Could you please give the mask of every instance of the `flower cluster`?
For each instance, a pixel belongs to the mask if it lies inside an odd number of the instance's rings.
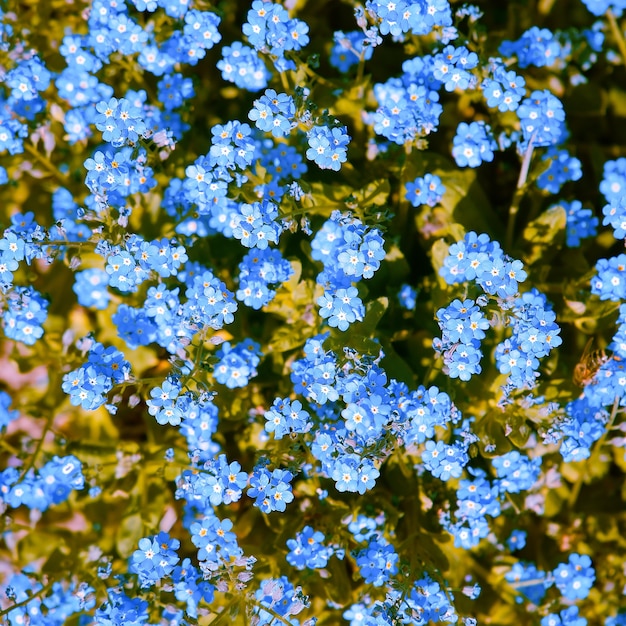
[[[248,114],[249,119],[255,122],[255,126],[260,130],[265,132],[269,132],[275,137],[283,137],[289,134],[291,130],[291,123],[295,115],[295,105],[292,97],[283,93],[278,94],[272,89],[268,89],[261,98],[254,102],[254,107]]]
[[[356,556],[356,562],[359,567],[360,574],[364,578],[366,583],[372,584],[376,587],[382,586],[390,577],[397,573],[397,565],[399,557],[393,546],[381,537],[376,538],[371,537],[366,548],[359,552]]]
[[[151,537],[145,537],[139,540],[137,549],[133,554],[130,561],[129,571],[138,575],[141,587],[147,587],[155,585],[164,577],[172,573],[176,564],[180,560],[176,551],[180,546],[180,542],[176,539],[172,539],[165,531]]]
[[[318,531],[314,531],[311,526],[305,526],[302,531],[297,533],[295,539],[291,539],[287,540],[287,546],[290,551],[287,555],[286,559],[288,563],[297,569],[302,570],[306,568],[313,569],[320,569],[326,567],[328,561],[333,554],[333,549],[322,544],[325,539],[324,534]]]
[[[413,206],[417,207],[422,205],[426,205],[433,207],[439,203],[445,191],[445,187],[439,177],[432,174],[428,173],[421,177],[417,177],[414,181],[406,183],[406,198]]]
[[[586,27],[557,30],[532,26],[516,40],[500,40],[499,13],[445,0],[368,0],[328,17],[312,3],[263,0],[219,4],[219,15],[187,0],[90,0],[77,12],[67,2],[29,12],[0,11],[0,191],[6,226],[0,238],[1,383],[16,396],[0,391],[0,506],[8,510],[2,554],[15,560],[0,572],[3,598],[0,614],[12,624],[92,623],[98,626],[189,623],[245,617],[260,626],[281,622],[313,626],[318,615],[322,623],[377,624],[475,623],[470,602],[480,595],[475,558],[459,559],[468,571],[451,571],[445,541],[482,558],[488,586],[508,584],[534,624],[585,626],[593,585],[607,593],[605,626],[626,623],[607,580],[620,590],[623,576],[607,561],[620,521],[617,504],[600,543],[576,523],[578,491],[598,482],[617,498],[621,465],[601,463],[606,447],[625,448],[626,372],[626,158],[605,161],[599,192],[605,199],[602,233],[594,193],[572,195],[602,167],[598,159],[613,150],[590,123],[596,102],[619,114],[619,90],[593,80],[621,64],[624,0],[581,0],[591,13]],[[570,385],[573,357],[568,349],[548,359],[561,343],[561,328],[572,346],[590,333],[603,348],[592,367]],[[550,521],[543,572],[530,561],[537,546],[527,514]],[[504,600],[492,590],[473,606],[478,617],[501,615]],[[574,103],[579,113],[566,128],[565,107]],[[537,286],[554,293],[554,309]]]
[[[5,593],[7,598],[17,606],[6,610],[7,624],[43,624],[44,621],[52,626],[63,626],[71,616],[77,616],[82,613],[93,610],[96,604],[94,589],[85,583],[77,584],[73,582],[67,585],[57,581],[50,585],[50,594],[42,598],[44,587],[30,572],[12,574],[7,580]]]
[[[575,157],[571,156],[567,150],[559,149],[555,146],[551,146],[542,158],[542,161],[548,163],[548,168],[540,174],[537,180],[537,186],[541,189],[553,194],[558,193],[564,183],[579,180],[582,176],[581,161]]]
[[[516,493],[530,489],[539,476],[541,463],[541,458],[529,459],[515,450],[504,455],[494,458],[492,462],[498,478],[496,485],[501,492]]]
[[[603,300],[620,301],[626,299],[626,254],[622,253],[616,256],[606,259],[600,259],[597,263],[595,268],[597,273],[592,279],[591,284],[591,292],[597,295]]]
[[[306,158],[313,161],[322,169],[330,169],[335,171],[339,171],[342,163],[346,162],[347,158],[347,147],[350,141],[350,136],[346,133],[347,129],[343,127],[316,126],[306,133],[309,147],[306,153]]]
[[[271,408],[263,415],[266,420],[265,429],[268,433],[274,433],[275,439],[280,439],[286,435],[293,433],[303,433],[310,429],[311,425],[309,413],[303,409],[302,403],[297,400],[291,401],[288,399],[283,399],[277,398],[273,403]]]
[[[550,66],[556,62],[561,56],[561,47],[555,36],[550,30],[533,26],[528,30],[516,41],[504,41],[500,47],[500,52],[505,56],[509,57],[513,55],[517,56],[519,68],[525,68],[531,65],[538,67]]]
[[[20,472],[17,468],[10,467],[0,472],[0,500],[12,508],[17,508],[23,505],[33,510],[44,511],[50,507],[64,502],[69,498],[72,491],[85,489],[85,481],[82,471],[82,464],[77,457],[70,455],[65,457],[55,456],[36,472],[31,468],[27,470],[25,474]]]
[[[239,266],[239,288],[236,293],[237,299],[244,302],[248,306],[258,310],[272,301],[276,294],[274,287],[287,281],[293,273],[293,269],[288,261],[283,258],[279,250],[266,248],[261,250],[257,248],[247,253]]]
[[[138,141],[139,137],[146,132],[146,126],[142,118],[142,108],[135,105],[130,101],[124,98],[120,99],[112,98],[107,101],[103,100],[96,104],[97,113],[93,122],[97,129],[101,131],[103,140],[115,147],[119,147],[128,143],[132,145]]]
[[[503,112],[516,110],[521,100],[525,95],[525,81],[523,77],[501,65],[497,65],[493,70],[492,77],[484,79],[481,85],[486,102],[489,107],[497,107],[499,111]]]
[[[562,202],[555,206],[561,206],[566,212],[566,246],[575,248],[579,246],[582,239],[592,237],[596,235],[599,222],[598,218],[594,215],[592,210],[588,208],[583,208],[581,201],[575,200],[571,202]]]
[[[247,495],[255,500],[254,505],[259,508],[262,512],[267,513],[274,511],[284,512],[287,504],[293,501],[294,497],[291,486],[291,482],[293,478],[293,474],[287,470],[275,469],[271,472],[261,465],[257,465],[250,479],[250,487],[248,488]]]
[[[130,364],[125,358],[124,354],[112,346],[106,348],[98,342],[91,342],[86,363],[82,366],[64,375],[62,386],[63,391],[69,395],[71,403],[76,406],[80,405],[84,410],[93,411],[107,402],[107,396],[114,386],[129,380],[130,376]]]
[[[207,513],[220,504],[228,504],[239,501],[248,481],[248,473],[241,471],[241,465],[235,461],[229,463],[225,455],[221,454],[216,457],[212,456],[203,463],[201,472],[193,470],[184,470],[177,480],[177,486],[176,497],[184,499],[198,510]]]
[[[269,73],[263,62],[255,50],[236,40],[231,46],[224,46],[222,50],[222,58],[217,64],[217,68],[221,70],[222,76],[224,80],[234,83],[238,87],[251,91],[257,91],[266,87],[269,79]]]
[[[455,522],[444,516],[442,520],[445,528],[454,536],[455,546],[468,549],[478,545],[479,541],[489,534],[489,524],[486,515],[496,518],[501,514],[501,506],[498,498],[499,492],[498,488],[490,483],[484,470],[468,467],[468,472],[473,478],[460,480],[457,492],[457,507],[454,513]]]
[[[512,335],[497,346],[495,356],[500,372],[508,375],[507,384],[513,388],[520,389],[533,387],[538,376],[539,359],[548,356],[552,349],[561,345],[560,329],[556,321],[556,316],[544,295],[534,289],[516,298],[511,309]]]
[[[9,296],[6,308],[2,315],[5,333],[7,337],[28,345],[33,345],[44,333],[43,325],[47,318],[48,301],[41,296],[38,292],[31,287],[16,287]]]
[[[189,528],[192,542],[198,549],[198,560],[203,570],[210,571],[219,561],[230,562],[231,558],[236,558],[242,556],[242,551],[238,544],[236,535],[232,531],[233,525],[230,519],[221,520],[212,512],[200,520],[192,523]]]
[[[540,91],[536,90],[531,93],[529,98],[524,99],[520,104],[517,113],[519,117],[525,145],[542,146],[550,146],[559,142],[564,132],[564,125],[565,115],[562,104],[559,99],[547,90]]]
[[[485,336],[485,332],[489,327],[489,321],[485,318],[481,309],[474,300],[454,300],[449,306],[441,309],[437,313],[437,319],[442,332],[441,342],[437,344],[437,349],[443,353],[448,375],[452,378],[459,378],[464,381],[469,380],[473,374],[480,374],[481,341]]]
[[[292,621],[296,619],[291,617],[297,615],[310,605],[308,599],[302,592],[301,588],[293,585],[285,575],[279,578],[263,580],[255,594],[258,604],[255,608],[255,613],[258,618],[258,626],[270,626],[275,619],[275,613],[283,618]],[[314,626],[309,620],[302,622],[303,626]],[[271,613],[264,608],[271,609]]]
[[[231,389],[246,386],[251,378],[257,375],[256,367],[260,362],[259,344],[251,340],[232,347],[229,342],[225,342],[220,348],[216,354],[218,361],[214,368],[213,373],[216,381]]]
[[[374,86],[374,94],[379,105],[376,111],[367,117],[375,132],[389,140],[401,145],[436,131],[443,108],[439,103],[439,89],[441,84],[433,75],[434,60],[432,56],[425,56],[415,58],[404,62],[402,68],[404,72],[400,78],[393,78],[384,83],[379,83]]]
[[[250,204],[242,203],[231,213],[229,226],[232,230],[232,236],[240,241],[243,246],[250,248],[266,249],[270,242],[277,244],[282,229],[276,220],[278,213],[277,207],[273,202],[266,200]]]
[[[366,5],[368,14],[372,17],[377,28],[382,35],[392,34],[395,38],[409,32],[425,36],[437,27],[451,26],[452,22],[450,7],[446,2],[440,2],[429,0],[425,4],[415,0],[409,0],[405,2],[391,4],[377,0],[367,0]]]
[[[139,285],[150,277],[150,272],[154,272],[163,278],[178,274],[179,268],[188,260],[185,248],[166,238],[149,242],[144,241],[138,236],[133,236],[124,247],[114,247],[107,251],[107,262],[105,270],[109,276],[108,283],[111,287],[115,287],[123,292],[137,291]]]
[[[453,145],[452,154],[456,162],[459,167],[477,167],[484,161],[489,162],[493,160],[496,147],[496,143],[492,136],[490,127],[482,121],[468,124],[464,122],[460,123],[453,141]]]
[[[247,22],[243,25],[242,30],[249,42],[256,50],[271,55],[278,70],[283,71],[295,68],[295,64],[285,58],[285,53],[289,51],[297,51],[307,45],[309,41],[307,24],[300,20],[290,18],[286,9],[279,4],[260,0],[254,0],[247,15]]]
[[[449,45],[444,48],[442,52],[434,56],[433,63],[433,74],[434,78],[442,83],[446,91],[464,90],[475,87],[476,77],[469,70],[474,69],[478,64],[478,56],[463,46],[458,48]]]
[[[555,580],[555,584],[564,597],[570,600],[583,599],[587,597],[592,586],[595,580],[595,572],[592,566],[590,557],[586,555],[570,554],[568,562],[561,564],[554,569],[553,574]]]

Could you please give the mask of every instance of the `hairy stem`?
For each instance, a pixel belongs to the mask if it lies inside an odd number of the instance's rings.
[[[29,154],[37,161],[46,168],[50,174],[54,176],[64,187],[69,181],[68,177],[59,170],[48,158],[41,154],[32,146],[27,143],[24,143],[24,150]]]
[[[626,65],[626,42],[624,38],[623,34],[620,28],[615,15],[610,8],[606,12],[606,16],[609,23],[610,29],[613,37],[618,47],[620,54],[622,58],[622,62]]]
[[[524,155],[519,174],[515,192],[509,210],[509,218],[507,226],[506,239],[507,249],[511,249],[513,243],[515,228],[516,217],[518,212],[521,201],[523,197],[530,167],[530,164],[533,152],[533,144],[535,136],[534,133],[530,138]]]
[[[10,606],[5,609],[0,610],[0,618],[19,608],[25,606],[34,599],[46,593],[52,589],[54,583],[51,582],[37,590],[32,595],[25,599]]]

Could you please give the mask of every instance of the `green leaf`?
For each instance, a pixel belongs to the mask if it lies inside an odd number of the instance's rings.
[[[347,205],[348,199],[352,197],[353,189],[350,185],[327,184],[318,182],[311,183],[311,192],[313,200],[312,205],[306,204],[305,200],[302,201],[303,207],[317,214],[328,215],[335,209],[344,210],[348,209]]]
[[[135,513],[124,518],[121,522],[117,531],[115,543],[117,551],[122,558],[128,558],[137,548],[138,541],[143,537],[143,523],[141,514]]]
[[[498,215],[493,209],[487,196],[478,181],[476,170],[469,168],[459,168],[448,158],[432,152],[412,152],[407,162],[403,176],[404,181],[411,181],[427,172],[439,176],[446,190],[439,204],[443,214],[438,216],[438,222],[445,222],[438,234],[449,234],[456,239],[458,234],[455,230],[460,224],[464,229],[487,233],[495,239],[501,239],[504,231],[504,227]]]
[[[366,306],[366,312],[363,321],[355,325],[357,331],[367,336],[373,335],[374,331],[387,309],[389,304],[388,297],[381,297],[373,301],[368,302]]]
[[[415,373],[408,363],[397,353],[390,341],[382,339],[381,342],[385,356],[381,363],[381,365],[389,377],[405,383],[412,387],[415,383]]]
[[[506,417],[504,429],[505,434],[514,445],[521,448],[526,444],[532,431],[528,425],[525,416],[518,414],[513,414]]]
[[[302,321],[298,321],[294,325],[284,326],[275,331],[268,345],[270,351],[275,352],[284,352],[301,347],[306,339],[312,336],[315,332],[316,328]]]
[[[479,445],[482,455],[489,458],[504,454],[512,449],[512,445],[505,435],[502,412],[494,409],[489,409],[482,417],[478,418],[475,424],[474,432],[479,436],[480,440]]]
[[[47,558],[57,549],[61,549],[60,542],[65,543],[59,532],[46,531],[41,529],[30,532],[18,542],[18,548],[20,563],[29,564],[43,557]]]
[[[366,306],[366,312],[363,321],[352,324],[347,332],[337,331],[342,334],[334,334],[329,337],[324,344],[325,349],[331,350],[338,354],[342,354],[344,347],[348,346],[362,355],[377,356],[380,354],[380,342],[372,338],[376,328],[388,307],[388,297],[381,297],[376,300],[368,302]]]
[[[57,546],[48,557],[42,569],[42,572],[49,575],[61,574],[62,575],[69,571],[74,571],[76,563],[76,553],[71,551],[67,547]],[[58,536],[55,541],[58,543]]]
[[[329,595],[332,600],[342,605],[350,603],[352,599],[352,585],[349,574],[347,570],[347,564],[345,560],[340,560],[332,556],[328,563],[327,569],[330,573],[330,579],[326,586]]]
[[[360,207],[364,208],[371,205],[381,206],[388,202],[391,188],[388,179],[381,179],[370,182],[366,187],[354,192],[353,195]]]
[[[566,217],[566,211],[562,206],[557,205],[548,209],[537,218],[528,224],[524,230],[522,237],[522,246],[526,251],[523,258],[526,264],[531,265],[541,259],[543,263],[548,263],[556,254],[563,244],[565,239]]]

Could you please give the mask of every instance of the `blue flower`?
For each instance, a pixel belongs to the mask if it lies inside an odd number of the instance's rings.
[[[357,554],[356,561],[360,573],[366,583],[379,587],[389,580],[391,576],[395,575],[398,571],[397,564],[399,560],[399,556],[395,551],[393,546],[380,537],[369,541],[368,546]]]
[[[176,539],[171,539],[167,533],[161,532],[151,537],[145,537],[139,540],[137,550],[133,553],[129,567],[129,571],[138,575],[141,586],[146,587],[152,586],[171,573],[179,560],[176,550],[180,547],[180,542]]]
[[[605,216],[603,220],[603,225],[610,225],[614,230],[614,237],[619,240],[623,240],[626,239],[626,194],[618,199],[607,205],[603,209],[603,215]]]
[[[258,56],[256,51],[244,45],[240,42],[236,41],[230,46],[224,46],[222,51],[223,59],[217,62],[217,67],[221,70],[224,80],[235,83],[239,87],[251,91],[257,91],[266,87],[269,79],[269,73],[264,64]]]
[[[406,183],[406,198],[415,207],[426,205],[433,207],[439,203],[446,190],[440,178],[435,175],[427,173],[422,177],[417,177],[414,181]]]
[[[333,552],[332,548],[321,545],[325,538],[324,534],[318,531],[314,531],[311,526],[305,526],[302,530],[296,534],[296,539],[287,539],[287,546],[290,550],[286,557],[287,562],[298,570],[302,570],[306,568],[313,569],[325,568]]]
[[[492,461],[493,466],[496,470],[498,478],[497,484],[501,492],[516,493],[529,489],[535,482],[539,476],[541,464],[541,456],[531,460],[527,457],[522,455],[519,451],[514,450],[499,457],[495,457]]]
[[[592,237],[596,235],[599,221],[590,208],[583,208],[581,201],[576,200],[569,202],[561,202],[557,205],[552,206],[560,206],[564,208],[566,212],[566,245],[569,247],[577,247],[581,244],[581,239]],[[602,223],[607,223],[608,215]],[[626,238],[626,230],[624,230],[624,238]],[[603,211],[607,215],[606,211],[608,206]],[[623,227],[626,228],[626,222]],[[549,210],[554,207],[549,207]]]
[[[533,147],[552,145],[558,143],[563,136],[565,115],[562,104],[559,99],[547,90],[536,90],[531,93],[530,97],[522,101],[517,111],[520,121],[524,142],[520,148],[524,149],[531,139]]]
[[[456,134],[453,141],[453,147],[452,154],[456,162],[459,167],[477,167],[484,161],[492,161],[494,157],[494,151],[497,146],[491,134],[491,130],[490,126],[481,121],[479,122],[472,122],[469,124],[462,122],[458,125]]]
[[[514,530],[510,536],[507,540],[507,544],[509,548],[513,551],[520,550],[524,548],[526,544],[527,532],[520,530]]]
[[[591,280],[591,293],[599,296],[601,300],[607,300],[618,301],[626,299],[626,254],[621,254],[609,259],[599,259],[596,265],[596,270],[597,274]]]
[[[276,439],[280,439],[287,434],[292,433],[303,433],[307,431],[311,425],[309,413],[302,408],[302,403],[297,400],[292,401],[288,399],[277,398],[273,403],[271,408],[266,412],[264,416],[266,420],[265,429],[268,432],[273,432]]]
[[[4,331],[7,337],[31,346],[44,334],[43,325],[47,318],[48,302],[36,291],[31,287],[20,287],[15,289],[8,298],[7,306],[2,315],[4,326]]]
[[[100,310],[106,309],[110,301],[110,295],[107,290],[108,282],[108,273],[95,267],[81,272],[76,272],[73,290],[77,294],[79,305]]]
[[[214,368],[213,373],[215,380],[231,389],[239,387],[245,387],[251,378],[257,375],[256,367],[260,361],[259,345],[251,341],[247,341],[232,347],[229,342],[224,342],[216,354],[218,361]]]
[[[551,31],[545,28],[541,28],[534,26],[527,30],[516,42],[508,41],[503,41],[499,49],[500,53],[507,57],[517,55],[518,59],[518,64],[520,68],[525,68],[531,65],[538,67],[551,66],[562,56],[561,46]]]
[[[415,309],[418,292],[414,288],[407,284],[403,284],[398,294],[398,299],[402,307],[412,312]]]
[[[595,572],[592,566],[590,557],[586,555],[581,555],[574,553],[569,556],[568,563],[563,563],[554,568],[553,575],[555,579],[555,584],[564,597],[570,600],[585,599],[588,595],[591,588],[595,580]]]
[[[550,167],[541,173],[537,180],[537,185],[540,189],[548,191],[550,193],[557,193],[565,182],[579,180],[582,176],[581,162],[576,158],[572,156],[565,150],[560,150],[553,146],[551,146],[542,158],[542,162],[548,162]]]
[[[309,147],[306,153],[306,158],[313,161],[322,169],[331,169],[337,171],[341,169],[341,164],[347,160],[347,147],[350,141],[350,137],[346,132],[346,127],[338,127],[330,128],[326,126],[316,126],[306,133]]]
[[[267,89],[262,97],[254,102],[254,108],[249,112],[248,117],[255,122],[256,127],[265,132],[270,132],[275,137],[282,137],[288,135],[291,129],[291,123],[295,114],[295,106],[293,98],[285,93],[278,94],[272,89]]]
[[[293,501],[294,497],[292,492],[290,483],[293,478],[293,474],[289,471],[278,469],[273,470],[271,473],[263,467],[257,465],[255,468],[250,480],[250,487],[248,490],[248,495],[255,499],[255,505],[265,513],[276,511],[284,512],[287,504]]]
[[[357,321],[362,321],[365,311],[364,307],[355,287],[350,287],[346,289],[338,289],[333,292],[325,294],[318,298],[317,303],[320,307],[320,316],[328,321],[329,326],[338,328],[343,331],[347,330],[351,323]]]

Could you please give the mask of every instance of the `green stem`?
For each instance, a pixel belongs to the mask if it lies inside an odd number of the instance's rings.
[[[606,16],[610,26],[611,32],[619,49],[622,58],[622,62],[626,65],[626,42],[624,39],[623,34],[620,28],[616,18],[613,12],[609,8],[606,12]]]
[[[30,470],[34,467],[36,460],[40,453],[43,447],[47,433],[51,430],[54,417],[54,412],[51,411],[48,416],[35,450],[31,456],[29,462],[25,466],[17,481],[18,484],[24,480]]]
[[[40,154],[35,148],[28,144],[24,144],[24,150],[43,165],[55,178],[65,186],[69,181],[68,177],[61,172],[48,158]]]
[[[515,511],[516,515],[519,516],[523,513],[522,512],[514,501],[509,493],[507,491],[506,496],[506,498],[511,505]]]
[[[8,614],[14,610],[19,608],[25,606],[34,599],[44,594],[52,589],[54,583],[51,582],[39,589],[26,599],[14,604],[6,609],[0,610],[0,618]]]
[[[163,383],[165,376],[159,376],[157,377],[134,378],[116,385],[113,389],[117,391],[117,390],[124,389],[130,386],[135,385],[139,386],[144,384],[156,382]]]
[[[527,148],[521,166],[515,192],[509,210],[509,218],[507,226],[506,239],[507,249],[511,249],[513,242],[516,218],[524,193],[533,151],[533,145],[535,134],[529,139]]]
[[[216,619],[211,622],[211,626],[218,626],[223,623],[225,624],[233,621],[230,615],[230,610],[240,598],[235,597],[229,604],[225,606],[223,610],[219,613],[217,615]]]
[[[365,64],[365,55],[366,51],[364,47],[360,53],[359,60],[355,82],[358,86],[362,81],[364,76]],[[363,87],[361,84],[361,96],[363,91]]]
[[[334,89],[338,86],[320,75],[312,69],[306,64],[302,64],[301,68],[303,69],[308,77],[318,82],[322,85],[324,85]]]
[[[287,626],[292,626],[290,622],[288,621],[282,616],[269,607],[258,601],[256,599],[250,598],[251,603],[256,606],[263,610],[271,615],[274,619],[279,621]]]
[[[3,438],[1,439],[0,440],[0,447],[7,451],[11,454],[15,456],[19,456],[19,450],[13,446],[12,446]]]
[[[550,577],[545,579],[537,579],[527,580],[516,582],[510,582],[509,585],[517,590],[517,589],[534,586],[536,585],[543,584],[550,580]]]
[[[281,72],[279,73],[282,86],[284,90],[287,94],[291,93],[291,90],[287,76],[285,72]]]
[[[88,241],[76,242],[60,240],[46,240],[39,242],[34,242],[36,246],[37,243],[43,246],[61,246],[70,247],[81,248],[85,246],[89,246],[95,248],[96,246],[95,242]]]
[[[570,494],[568,501],[568,506],[571,511],[576,503],[585,477],[587,474],[586,470],[596,462],[601,452],[601,449],[609,433],[612,429],[614,422],[618,412],[619,404],[619,397],[616,395],[613,405],[609,421],[606,426],[605,431],[597,442],[591,456],[586,460],[584,470],[581,471],[577,480]]]

